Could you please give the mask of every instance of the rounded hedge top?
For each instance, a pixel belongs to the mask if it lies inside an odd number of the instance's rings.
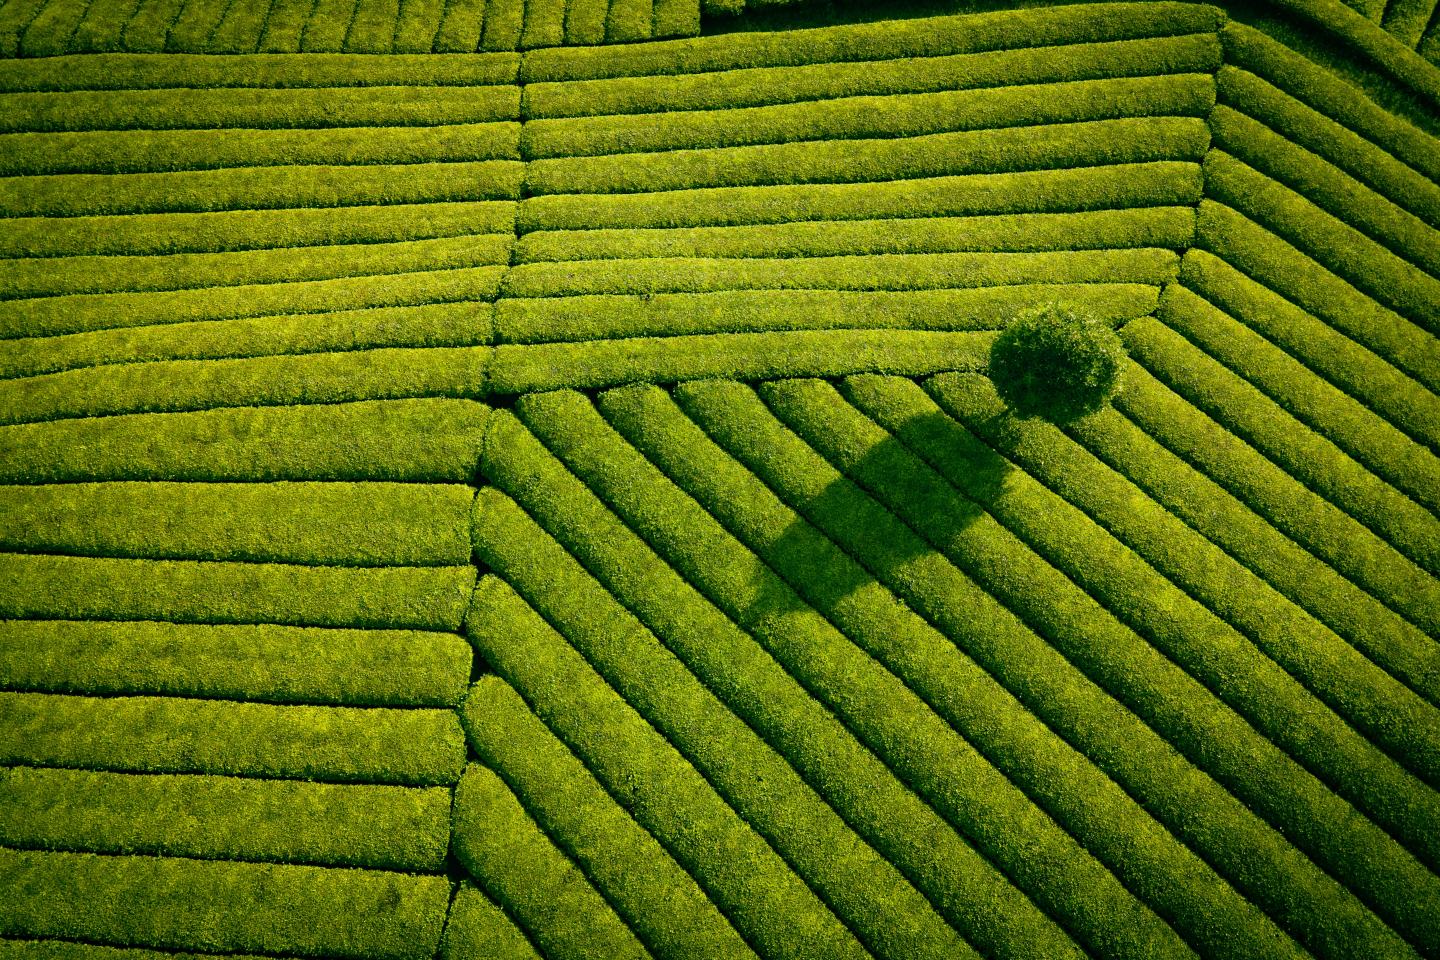
[[[1056,422],[1068,421],[1099,410],[1118,393],[1122,366],[1127,354],[1116,331],[1105,322],[1052,305],[1045,305],[1020,314],[997,338],[990,353],[989,373],[1001,398],[1020,417],[1038,416]]]

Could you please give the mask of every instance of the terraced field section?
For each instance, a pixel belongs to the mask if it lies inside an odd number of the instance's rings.
[[[1231,10],[1180,2],[1080,4],[800,27],[624,2],[270,6],[8,0],[1,10],[0,143],[0,959],[157,960],[167,957],[562,960],[1440,957],[1440,74],[1414,51],[1434,15],[1403,0],[1341,16],[1317,0]],[[1062,426],[1007,413],[985,373],[989,344],[1018,311],[1047,302],[1095,315],[1116,327],[1131,353],[1114,407]]]

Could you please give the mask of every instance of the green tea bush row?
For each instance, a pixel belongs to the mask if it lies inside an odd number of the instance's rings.
[[[567,0],[564,46],[585,46],[598,45],[604,42],[605,23],[609,7],[608,0]],[[522,115],[525,115],[524,101],[522,97]]]
[[[1114,956],[1187,954],[1184,943],[1052,820],[1037,808],[910,690],[801,599],[773,571],[611,429],[593,409],[572,402],[559,417],[557,402],[545,416],[541,402],[525,399],[518,408],[529,426],[567,465],[729,617],[753,635],[817,698],[1015,883],[1083,944],[1104,945]],[[1077,894],[1076,876],[1084,876],[1084,896]]]
[[[490,411],[484,404],[468,400],[425,398],[275,407],[237,407],[177,414],[142,414],[0,426],[0,480],[9,483],[139,480],[236,481],[332,480],[470,483]]]
[[[523,30],[524,5],[523,0],[486,0],[483,16],[483,34],[480,41],[480,50],[485,51],[516,50]]]
[[[1422,170],[1418,170],[1378,145],[1392,142],[1384,138],[1374,142],[1321,112],[1329,101],[1307,104],[1287,94],[1271,82],[1236,66],[1226,65],[1217,73],[1217,96],[1220,104],[1260,121],[1280,135],[1323,159],[1432,225],[1440,221],[1440,188]],[[1348,91],[1336,91],[1338,97]],[[1379,110],[1371,103],[1369,109]]]
[[[453,852],[482,889],[504,907],[546,956],[592,960],[649,960],[645,948],[573,862],[539,828],[504,782],[490,769],[474,763],[467,768],[455,794],[452,835]]]
[[[439,944],[451,890],[446,877],[294,865],[242,863],[142,856],[122,857],[0,849],[0,881],[10,894],[0,906],[0,928],[12,937],[61,938],[172,950],[192,949],[331,956],[356,960],[429,960]]]
[[[1325,867],[1354,882],[1359,878],[1370,906],[1393,904],[1410,882],[1422,891],[1433,881],[1422,866],[1380,828],[1353,814],[1353,810],[1180,667],[1206,668],[1181,647],[1199,642],[1191,635],[1152,636],[1180,658],[1178,663],[1127,627],[973,500],[972,495],[1004,510],[1005,501],[996,488],[1010,489],[1011,477],[971,463],[942,477],[866,417],[863,434],[855,435],[861,413],[837,404],[835,390],[822,382],[786,382],[761,388],[771,410],[820,452],[887,505],[1091,677],[1245,802],[1263,815]],[[1103,540],[1092,537],[1071,547],[1085,553],[1089,570],[1109,569]],[[1053,511],[1037,515],[1019,509],[1005,519],[1040,526],[1052,518]],[[1428,923],[1423,909],[1411,913],[1420,927]],[[1068,576],[1086,573],[1065,562]],[[1284,702],[1266,702],[1265,709],[1278,709]],[[1370,851],[1359,865],[1355,851]],[[913,477],[909,483],[897,484],[894,477]],[[1055,538],[1075,531],[1051,530]],[[1214,631],[1203,648],[1208,657]],[[1387,953],[1400,953],[1393,939]]]
[[[1435,228],[1374,191],[1337,168],[1250,117],[1222,104],[1216,107],[1209,119],[1216,146],[1252,169],[1303,195],[1309,202],[1368,236],[1372,241],[1431,275],[1440,273],[1440,253],[1436,253]]]
[[[532,121],[551,118],[647,113],[653,111],[751,107],[843,97],[891,95],[1177,73],[1213,73],[1221,63],[1219,40],[1213,33],[1067,45],[1060,51],[1050,48],[999,49],[988,52],[868,62],[839,62],[783,67],[763,67],[694,74],[677,74],[526,84],[521,113]]]
[[[392,23],[390,57],[399,54],[427,54],[433,52],[438,39],[439,30],[451,6],[436,0],[401,0],[397,5]],[[508,73],[503,82],[514,82],[518,77],[518,69],[513,73]],[[475,42],[469,45],[468,52],[472,54],[478,47],[478,21]],[[453,5],[458,16],[470,5],[457,3]],[[270,23],[275,21],[275,8],[271,8]],[[459,31],[451,30],[452,36]]]
[[[226,406],[272,406],[418,397],[478,398],[485,395],[491,347],[397,349],[393,348],[245,359],[160,361],[153,363],[113,364],[0,382],[0,424],[28,423],[57,419],[151,412],[182,412]],[[882,356],[907,357],[902,344]],[[625,371],[637,365],[622,359],[618,366]],[[923,357],[936,357],[937,350],[923,351]],[[911,344],[911,356],[921,344]]]
[[[469,634],[483,657],[554,724],[554,730],[613,794],[624,797],[631,813],[700,883],[749,943],[763,956],[790,958],[824,956],[861,958],[870,954],[770,845],[717,794],[705,778],[588,665],[586,661],[503,581],[487,575],[477,588],[475,604],[467,621]]]
[[[178,88],[196,89],[250,87],[299,88],[331,88],[351,86],[448,86],[469,87],[515,83],[521,57],[516,53],[476,54],[439,58],[398,54],[363,56],[312,53],[305,57],[258,55],[218,57],[193,54],[146,55],[132,52],[49,58],[41,61],[0,60],[0,90],[7,92],[93,90],[128,90]]]
[[[26,693],[0,693],[0,714],[6,721],[0,735],[0,756],[5,764],[153,773],[199,773],[424,786],[454,784],[464,763],[463,733],[452,710],[287,706],[173,698],[68,696]]]
[[[400,5],[398,0],[358,0],[343,45],[346,54],[387,54],[393,48]],[[233,5],[225,20],[212,38],[209,45],[212,53],[224,49],[226,30],[235,12]],[[244,38],[250,42],[240,42],[230,49],[234,52],[255,49],[258,39],[258,28],[255,36]],[[261,26],[268,15],[269,3],[261,3],[256,6]],[[470,51],[477,49],[471,45]]]
[[[1056,957],[1080,957],[1079,948],[1053,923],[872,754],[749,635],[737,627],[618,518],[508,413],[497,414],[483,463],[488,480],[520,499],[528,510],[707,687],[792,765],[807,783],[820,785],[827,802],[870,844],[905,875],[950,923],[980,949],[1000,957],[1025,957],[1038,948]],[[773,790],[784,783],[778,779],[769,782]]]
[[[276,89],[233,87],[208,90],[190,88],[114,91],[73,91],[62,93],[9,93],[0,98],[0,132],[107,130],[192,130],[237,127],[253,129],[370,126],[435,126],[519,119],[520,88],[507,84],[481,87],[411,86]]]
[[[246,285],[169,291],[81,295],[20,301],[0,301],[0,338],[35,338],[94,331],[249,318],[259,325],[280,326],[297,321],[274,318],[376,308],[469,302],[477,341],[488,339],[488,302],[497,296],[506,267],[496,266],[277,284]],[[214,333],[195,338],[219,346],[221,342]],[[281,344],[297,341],[274,330],[275,338]],[[166,337],[157,331],[134,334],[140,341],[149,336]],[[325,342],[323,333],[308,342]],[[300,334],[299,344],[307,342],[306,334]],[[452,307],[463,314],[467,306]]]
[[[19,36],[18,54],[27,57],[41,57],[67,53],[68,40],[75,31],[83,18],[89,5],[88,0],[58,0],[32,8],[35,16]]]
[[[456,269],[507,264],[513,235],[488,234],[386,243],[343,244],[216,253],[176,253],[159,257],[89,256],[0,260],[0,298],[9,299],[124,292],[147,292],[220,286],[275,284]]]
[[[556,48],[527,54],[521,73],[522,83],[735,70],[743,68],[939,56],[992,50],[1215,32],[1220,26],[1217,9],[1186,3],[1165,2],[1158,5],[1141,3],[1099,3],[1078,7],[1039,8],[931,18],[884,21],[783,32],[741,31],[706,37],[615,48]]]
[[[895,330],[826,330],[650,337],[570,343],[506,345],[496,348],[488,382],[493,393],[519,393],[566,388],[591,388],[635,382],[670,382],[708,377],[765,379],[782,376],[831,376],[860,372],[886,372],[916,376],[943,370],[974,370],[983,367],[993,334],[986,332],[950,332]],[[9,399],[0,388],[0,408]]]
[[[525,165],[526,188],[531,195],[563,193],[628,193],[730,186],[899,180],[970,173],[990,173],[1172,160],[1199,160],[1210,143],[1205,121],[1192,117],[1134,117],[1121,119],[937,134],[909,138],[787,143],[660,153],[542,159]]]
[[[1440,460],[1391,424],[1315,374],[1201,296],[1180,285],[1172,285],[1161,299],[1160,316],[1166,325],[1266,394],[1287,412],[1351,456],[1356,463],[1433,513],[1440,510]],[[1355,474],[1355,466],[1341,458],[1335,475]],[[1334,453],[1316,460],[1336,461]]]
[[[227,359],[246,357],[335,352],[391,347],[457,347],[488,343],[492,308],[490,303],[459,302],[278,316],[163,324],[9,340],[0,356],[0,377],[32,376],[104,364],[170,360]]]
[[[340,785],[291,780],[263,780],[205,775],[139,775],[64,769],[13,767],[0,771],[0,841],[9,847],[117,854],[141,854],[364,867],[422,872],[441,872],[449,839],[450,790],[441,787],[419,789],[384,785]]]
[[[874,954],[901,957],[974,957],[972,950],[890,862],[856,836],[840,815],[809,787],[789,764],[736,715],[508,497],[490,488],[476,505],[477,554],[531,603],[627,701],[681,752],[720,794],[819,893]],[[508,775],[547,749],[515,731],[539,722],[495,701],[518,697],[502,684],[493,685],[509,695],[496,694],[477,704],[474,692],[466,702],[466,726],[474,743],[477,723],[494,724],[487,737],[497,745],[475,745],[484,757]],[[666,943],[658,937],[668,927],[679,933],[696,924],[681,917],[666,921],[661,907],[659,929],[649,929],[658,906],[672,895],[644,894],[635,905],[636,929],[656,953],[680,956],[733,954],[744,942],[727,939],[704,954],[686,953],[684,943]],[[534,783],[532,805],[565,804],[559,810],[594,811],[598,802],[576,797],[570,804],[548,779]],[[882,773],[892,793],[899,785]],[[501,755],[501,743],[514,745]]]
[[[1197,203],[1202,193],[1202,179],[1197,162],[1159,161],[1146,163],[1016,172],[933,177],[865,183],[801,184],[685,190],[666,193],[527,197],[519,207],[516,228],[522,235],[533,231],[656,228],[668,230],[724,225],[789,224],[799,221],[837,221],[1117,209]]]
[[[0,175],[82,174],[187,171],[236,167],[318,164],[385,164],[519,159],[520,123],[499,122],[428,127],[345,127],[326,130],[240,130],[87,132],[65,133],[17,133],[0,135]]]
[[[1152,247],[1130,250],[1090,250],[1031,253],[966,253],[784,258],[644,258],[521,264],[504,277],[504,297],[557,297],[600,294],[700,293],[744,289],[773,289],[887,291],[948,289],[1015,284],[1066,283],[1117,283],[1164,284],[1177,276],[1179,257],[1174,251]]]
[[[504,912],[469,880],[461,882],[451,902],[439,953],[440,960],[542,960],[535,948]]]
[[[1160,321],[1146,318],[1127,326],[1123,334],[1132,356],[1152,374],[1234,434],[1247,441],[1291,475],[1378,534],[1402,554],[1432,574],[1440,571],[1440,521],[1423,507],[1366,470],[1326,438],[1306,428],[1280,406],[1228,368],[1214,360]],[[1173,311],[1198,312],[1194,301],[1171,297],[1162,301],[1160,317]]]
[[[475,574],[473,567],[408,567],[374,568],[314,567],[295,565],[70,557],[0,552],[0,617],[27,619],[165,620],[183,623],[272,623],[309,626],[458,631]]]
[[[1432,334],[1440,333],[1440,280],[1404,260],[1353,227],[1320,209],[1310,200],[1216,149],[1205,158],[1206,194],[1227,205],[1275,233],[1360,290]],[[1436,231],[1429,231],[1431,245]]]
[[[1370,141],[1433,181],[1440,181],[1440,162],[1434,138],[1368,96],[1355,85],[1252,27],[1233,22],[1226,25],[1220,34],[1225,50],[1225,60],[1257,75],[1307,106],[1333,120],[1336,125]],[[1346,137],[1341,142],[1354,145],[1355,139]],[[1222,87],[1227,81],[1222,70]],[[1261,115],[1269,122],[1270,115]]]
[[[123,174],[78,174],[0,179],[0,215],[7,217],[55,217],[316,207],[323,208],[373,204],[410,204],[434,202],[519,199],[524,164],[519,161],[491,160],[471,162],[344,166],[312,165],[226,168],[221,170]]]
[[[514,232],[517,203],[503,200],[359,206],[322,209],[239,210],[207,213],[148,214],[105,216],[10,218],[0,239],[0,257],[49,257],[116,254],[131,255],[216,252],[347,243],[368,243]]]
[[[149,694],[267,702],[383,706],[453,706],[460,700],[469,677],[472,655],[468,644],[453,634],[431,631],[359,630],[258,625],[183,624],[149,621],[8,620],[0,623],[0,687],[11,690],[104,695]]]
[[[552,298],[510,298],[496,302],[496,338],[503,343],[533,343],[643,337],[819,329],[998,330],[1020,309],[1049,301],[1087,312],[1115,325],[1152,312],[1158,302],[1159,288],[1146,284],[1038,284],[921,291],[739,290],[697,294],[660,294],[648,299],[617,295]]]
[[[1438,652],[1434,640],[1317,557],[1295,543],[1219,485],[1165,448],[1117,411],[1108,411],[1069,426],[1070,433],[1098,458],[1147,493],[1152,499],[1238,560],[1345,639],[1373,661],[1433,703],[1440,702],[1440,674],[1432,668]]]
[[[1215,102],[1214,81],[1208,73],[1152,77],[1122,78],[882,96],[865,96],[733,109],[721,108],[612,116],[533,120],[524,125],[520,146],[526,159],[622,154],[860,138],[902,138],[959,131],[1150,116],[1205,116]]]
[[[650,39],[653,20],[654,8],[661,0],[643,0],[612,0],[606,19],[606,42],[631,42]]]
[[[1137,363],[1126,369],[1127,386],[1115,405],[1149,435],[1233,494],[1272,525],[1427,633],[1440,632],[1440,586],[1428,575],[1360,522],[1309,489],[1171,390]]]
[[[560,230],[528,233],[515,245],[515,263],[658,257],[814,257],[867,254],[917,254],[966,252],[1027,252],[1144,247],[1182,249],[1190,244],[1194,230],[1194,209],[1178,205],[1129,209],[920,218],[806,221],[777,224],[680,228]]]
[[[1436,360],[1433,337],[1361,292],[1254,221],[1224,205],[1207,200],[1200,204],[1196,238],[1198,247],[1209,252],[1399,368],[1433,392],[1440,392],[1440,360]]]
[[[207,960],[215,955],[168,951],[153,951],[135,948],[123,948],[60,940],[0,939],[0,956],[8,960],[165,960],[170,957],[179,960]],[[228,954],[234,960],[263,960],[259,956],[248,954]]]
[[[695,382],[676,389],[677,399],[691,417],[791,505],[959,646],[962,653],[931,653],[923,668],[931,683],[960,669],[967,654],[1005,689],[999,691],[983,674],[953,697],[931,686],[938,701],[959,712],[989,703],[1001,711],[1007,693],[1103,770],[1150,813],[1319,956],[1343,957],[1357,942],[1379,941],[1392,954],[1399,943],[1359,902],[1210,777],[1194,767],[1140,719],[1098,687],[1050,645],[922,539],[896,515],[849,480],[776,420],[748,388],[732,384]],[[947,418],[909,386],[902,397],[886,378],[857,377],[847,383],[873,397],[880,384],[905,421],[904,433]],[[1231,948],[1261,951],[1264,946],[1243,939]],[[926,647],[906,652],[913,657],[927,656]],[[1248,924],[1252,933],[1265,927],[1253,918]],[[1285,945],[1271,939],[1271,949],[1284,953]]]
[[[499,772],[529,812],[562,850],[575,860],[653,955],[663,957],[755,958],[755,954],[690,876],[652,835],[639,825],[503,680],[493,675],[480,678],[467,696],[461,714],[469,742],[487,765]]]
[[[1440,398],[1356,342],[1208,252],[1196,249],[1185,252],[1179,281],[1304,363],[1306,367],[1376,412],[1389,426],[1399,429],[1433,451],[1440,451]]]
[[[1019,797],[1004,798],[995,778],[1005,777],[1098,859],[1070,867],[1092,901],[1115,916],[1138,916],[1137,925],[1153,925],[1135,937],[1152,937],[1169,950],[1172,935],[1115,886],[1118,876],[1139,901],[1160,913],[1190,944],[1203,944],[1209,952],[1242,941],[1273,941],[1280,932],[1083,757],[1061,741],[968,660],[957,658],[955,646],[902,604],[855,561],[786,505],[759,479],[710,440],[659,387],[635,387],[602,394],[600,410],[622,434],[848,638],[897,677],[993,765],[970,777],[983,790],[997,795],[996,806],[1014,808]],[[928,733],[925,723],[916,723],[918,737]],[[1281,951],[1279,955],[1300,956],[1298,951]]]
[[[468,517],[474,490],[462,484],[313,482],[253,484],[137,481],[127,482],[0,486],[0,549],[25,552],[166,559],[221,560],[354,566],[460,566],[471,558]]]
[[[473,0],[462,0],[452,4],[442,4],[439,13],[443,14],[438,20],[431,41],[431,49],[438,53],[468,53],[478,49],[483,28],[484,4]]]
[[[1122,590],[1154,597],[1194,636],[1208,635],[1212,670],[1192,668],[1204,682],[1213,671],[1224,671],[1254,689],[1272,691],[1263,698],[1276,716],[1291,709],[1309,714],[1303,749],[1290,744],[1289,751],[1358,806],[1382,822],[1415,817],[1440,802],[1417,781],[1375,754],[1374,742],[1425,781],[1437,781],[1436,732],[1440,730],[1440,712],[1376,666],[1243,565],[1172,515],[1060,433],[1038,422],[1022,422],[1003,434],[997,418],[1004,406],[973,378],[960,385],[948,377],[941,388],[947,407],[1034,478],[1022,477],[1006,495],[1016,506],[995,504],[994,511],[1026,540],[1081,582],[1083,576],[1069,570],[1075,562],[1039,526],[1010,519],[1013,512],[1044,507],[1046,516],[1099,534],[1098,525],[1119,543],[1107,540],[1108,558],[1092,545],[1089,551],[1115,588],[1086,586],[1120,617],[1131,619],[1117,598]],[[981,441],[957,433],[956,445],[971,461],[1002,463]],[[1217,625],[1205,610],[1250,640],[1258,654]],[[1369,770],[1358,790],[1344,782],[1347,771]],[[1262,731],[1278,726],[1276,719],[1251,716]],[[1306,703],[1312,694],[1338,714]],[[1321,761],[1327,753],[1336,758],[1349,756],[1348,764]],[[1434,846],[1423,840],[1418,845],[1433,860]],[[1359,739],[1341,720],[1368,736],[1371,744]],[[1230,699],[1223,685],[1210,681],[1218,695]],[[1422,833],[1402,826],[1397,832],[1403,837]],[[1284,746],[1288,735],[1271,733],[1272,739]]]

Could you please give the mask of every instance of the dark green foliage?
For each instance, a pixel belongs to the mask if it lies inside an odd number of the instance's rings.
[[[449,836],[450,790],[440,787],[418,789],[398,786],[325,784],[293,780],[262,780],[204,775],[128,774],[41,768],[14,767],[0,770],[0,842],[10,847],[118,854],[141,854],[365,867],[435,873],[442,869]]]
[[[267,777],[422,786],[454,784],[465,761],[463,734],[452,710],[292,706],[149,697],[91,697],[0,692],[0,763],[145,773],[208,773],[247,777]]]
[[[149,857],[117,857],[0,849],[0,885],[8,894],[0,903],[0,932],[12,937],[58,937],[132,946],[231,951],[245,950],[372,960],[429,960],[440,942],[450,887],[445,878],[360,870]],[[85,960],[102,960],[88,953]]]
[[[541,960],[534,947],[499,907],[469,881],[463,881],[452,899],[439,955],[442,960]]]
[[[469,645],[453,634],[434,631],[358,630],[260,625],[180,624],[150,621],[0,620],[0,689],[68,693],[168,695],[265,702],[382,706],[452,706],[459,702],[468,681],[473,657]]]
[[[1076,313],[1055,304],[1046,304],[1021,313],[1000,333],[991,348],[988,371],[1005,403],[1021,417],[1040,416],[1060,423],[1093,413],[1109,402],[1121,388],[1121,370],[1126,356],[1124,346],[1112,326],[1093,316]]]
[[[3,939],[0,943],[0,958],[7,960],[209,960],[215,955],[152,951],[140,949],[111,947],[70,941]],[[257,956],[245,954],[228,954],[232,960],[263,960]]]

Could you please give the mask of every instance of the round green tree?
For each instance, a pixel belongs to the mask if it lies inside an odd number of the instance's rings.
[[[1108,323],[1049,304],[1022,313],[999,335],[992,347],[988,370],[1001,399],[1020,417],[1038,416],[1056,422],[1068,421],[1099,410],[1117,394],[1126,353],[1119,336]]]

